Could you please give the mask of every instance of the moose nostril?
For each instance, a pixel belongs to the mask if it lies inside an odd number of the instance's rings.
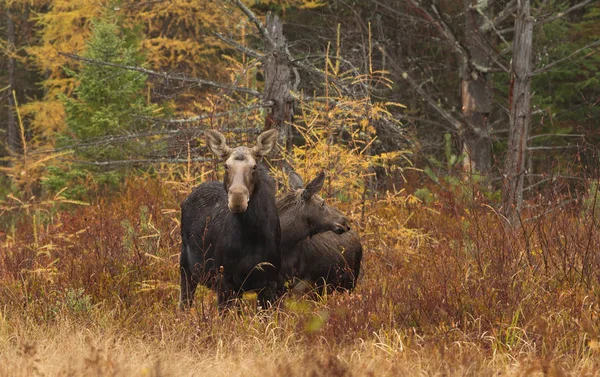
[[[342,223],[341,221],[342,225],[346,231],[350,230],[350,227],[349,222],[347,218],[343,218]]]

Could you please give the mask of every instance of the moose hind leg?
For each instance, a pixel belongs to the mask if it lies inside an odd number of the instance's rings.
[[[194,296],[198,283],[197,279],[192,276],[192,272],[184,268],[181,268],[181,281],[180,283],[181,287],[179,307],[181,309],[189,309],[192,305]]]
[[[198,280],[197,276],[192,269],[189,268],[189,262],[188,257],[189,249],[186,245],[182,245],[182,251],[180,259],[180,296],[179,309],[189,309],[192,305],[195,292],[198,284]]]

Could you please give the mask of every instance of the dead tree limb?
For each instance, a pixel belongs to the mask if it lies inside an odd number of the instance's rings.
[[[292,147],[292,129],[291,125],[293,115],[294,99],[291,94],[292,76],[292,67],[289,55],[286,38],[283,34],[283,24],[277,15],[268,14],[267,17],[267,30],[273,47],[273,51],[267,58],[264,64],[265,82],[265,87],[263,95],[264,101],[273,103],[270,114],[268,114],[265,120],[265,129],[276,128],[279,132],[279,144],[287,151],[291,151]]]

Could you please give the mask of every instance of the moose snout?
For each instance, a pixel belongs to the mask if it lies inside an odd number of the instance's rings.
[[[248,207],[249,197],[249,192],[247,188],[243,186],[231,186],[228,191],[228,207],[232,213],[242,213],[246,211]]]
[[[334,232],[337,234],[342,234],[345,232],[350,230],[349,222],[347,218],[343,217],[335,224],[334,228]]]

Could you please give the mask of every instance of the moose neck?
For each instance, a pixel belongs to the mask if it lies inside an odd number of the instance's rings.
[[[282,216],[280,213],[281,241],[282,249],[286,248],[290,248],[294,246],[301,241],[312,235],[308,227],[304,222],[300,221],[296,218],[294,213],[290,213],[290,214]]]
[[[310,236],[314,235],[309,226],[303,219],[298,218],[298,203],[299,198],[293,193],[286,194],[277,201],[277,206],[281,229],[281,242],[282,248],[289,248],[295,246],[296,244]]]

